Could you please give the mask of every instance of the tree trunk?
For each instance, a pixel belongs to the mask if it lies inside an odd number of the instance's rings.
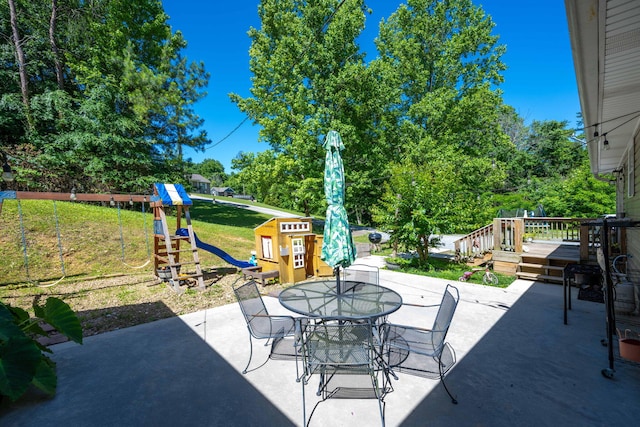
[[[58,88],[63,91],[64,87],[64,72],[60,55],[55,39],[56,26],[57,14],[57,0],[51,0],[51,15],[49,29],[49,39],[54,60],[55,66],[56,76]]]
[[[24,52],[22,48],[22,41],[19,35],[17,20],[17,15],[14,0],[8,0],[10,15],[10,22],[12,30],[12,36],[17,57],[21,88],[22,98],[25,109],[25,116],[26,114],[29,129],[33,128],[29,102],[28,79],[26,67],[26,60]]]
[[[356,222],[358,225],[362,224],[362,209],[355,208],[356,218]]]
[[[417,249],[421,263],[425,263],[428,259],[428,236],[422,235],[420,235],[419,238],[419,243],[416,249]]]
[[[305,215],[306,217],[310,217],[310,209],[308,201],[305,199],[303,202],[304,209]]]

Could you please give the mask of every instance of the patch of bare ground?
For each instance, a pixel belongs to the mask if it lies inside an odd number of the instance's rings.
[[[232,288],[233,283],[244,281],[242,274],[233,269],[219,269],[219,271],[207,274],[205,282],[206,290],[199,290],[196,284],[188,281],[181,281],[181,293],[177,293],[167,282],[160,282],[151,274],[128,275],[80,281],[63,281],[52,286],[20,285],[13,285],[0,288],[0,297],[2,301],[11,305],[21,307],[31,312],[34,299],[43,302],[50,296],[58,297],[68,303],[80,319],[85,337],[154,321],[236,302]],[[264,294],[276,294],[285,287],[277,282],[264,287],[258,286]]]

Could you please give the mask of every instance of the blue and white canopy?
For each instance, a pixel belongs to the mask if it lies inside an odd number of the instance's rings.
[[[159,198],[165,206],[177,206],[181,205],[185,206],[189,206],[193,204],[187,193],[181,184],[166,184],[156,183],[155,185]]]

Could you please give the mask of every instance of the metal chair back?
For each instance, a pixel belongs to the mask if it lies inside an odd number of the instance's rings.
[[[342,271],[342,279],[345,283],[350,281],[352,282],[356,282],[373,284],[379,287],[379,269],[378,267],[361,264],[354,264],[341,270]]]
[[[458,289],[450,285],[447,285],[437,314],[433,324],[431,337],[434,349],[438,352],[440,352],[445,343],[445,339],[459,300],[459,293]]]
[[[434,379],[440,379],[445,389],[451,398],[453,403],[458,403],[449,390],[444,380],[445,374],[452,368],[456,361],[455,353],[453,349],[445,340],[459,300],[459,290],[453,286],[447,285],[440,304],[431,329],[426,329],[422,327],[396,324],[388,322],[383,325],[384,354],[394,376],[393,371],[406,373],[417,376]],[[433,306],[419,306],[424,308]]]
[[[295,336],[295,321],[293,317],[289,316],[282,316],[270,315],[259,292],[256,282],[252,280],[233,288],[234,293],[244,316],[249,333],[250,347],[250,356],[247,365],[242,373],[247,373],[253,354],[253,348],[252,337],[258,339],[268,339],[266,345],[272,340],[269,358],[290,359],[297,358],[297,351],[294,347],[295,343],[293,339],[285,340],[285,338]]]
[[[384,425],[384,396],[389,390],[388,379],[377,353],[371,321],[357,323],[333,321],[315,322],[304,323],[301,338],[301,358],[303,365],[302,374],[303,378],[302,387],[304,425],[307,425],[306,412],[305,386],[312,375],[320,375],[320,383],[316,394],[322,398],[316,405],[329,398],[377,399],[383,427]]]
[[[233,289],[251,335],[259,339],[271,337],[273,330],[267,309],[261,296],[255,281],[249,281]]]

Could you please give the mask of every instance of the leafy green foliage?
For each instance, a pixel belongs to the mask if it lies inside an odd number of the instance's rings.
[[[590,171],[588,160],[585,159],[584,164],[570,172],[568,177],[554,185],[549,181],[540,201],[545,208],[548,216],[563,216],[583,218],[594,218],[609,213],[615,213],[615,188],[612,184],[595,179]],[[615,178],[611,177],[612,182],[615,182]]]
[[[320,144],[328,130],[339,130],[345,145],[346,207],[352,222],[378,225],[396,224],[406,229],[407,244],[417,245],[428,230],[444,229],[446,220],[456,221],[447,228],[464,231],[486,224],[499,208],[534,208],[542,202],[550,213],[562,216],[599,214],[613,211],[613,190],[581,173],[587,154],[564,121],[525,122],[511,106],[504,105],[499,87],[506,65],[501,61],[507,47],[500,45],[491,17],[470,0],[409,0],[378,25],[377,58],[368,62],[357,42],[368,15],[364,0],[298,2],[293,0],[262,0],[259,5],[261,28],[250,28],[252,87],[248,97],[231,94],[231,100],[261,128],[260,139],[271,148],[261,153],[241,153],[234,161],[235,174],[227,176],[219,162],[211,159],[195,165],[181,156],[183,147],[203,148],[209,141],[193,105],[204,96],[209,77],[204,65],[183,56],[187,44],[180,32],[173,33],[159,0],[79,2],[75,0],[47,2],[12,0],[28,78],[28,95],[24,103],[16,47],[9,37],[0,40],[0,143],[17,175],[14,189],[91,192],[148,192],[153,182],[183,182],[188,173],[200,173],[218,186],[228,185],[276,206],[322,216],[326,207],[321,186],[324,154]],[[0,3],[0,34],[12,34],[8,2]],[[417,175],[419,186],[405,186],[396,182],[401,175]],[[403,206],[397,206],[395,186],[415,194],[402,194]],[[431,170],[429,180],[421,176]]]
[[[376,42],[379,51],[378,68],[383,70],[394,98],[387,108],[401,130],[403,149],[413,151],[418,147],[418,152],[412,155],[420,155],[419,142],[428,139],[436,141],[441,145],[451,145],[473,155],[490,153],[495,145],[502,143],[504,136],[498,127],[497,112],[502,102],[500,93],[491,87],[502,82],[501,72],[506,68],[500,59],[505,50],[504,46],[497,45],[497,36],[490,35],[494,24],[481,8],[473,5],[470,0],[439,1],[431,0],[409,0],[380,25],[380,34]]]
[[[362,0],[302,2],[275,0],[262,0],[258,8],[262,24],[260,29],[252,28],[249,33],[252,40],[250,68],[253,74],[252,96],[245,98],[233,94],[231,99],[261,127],[260,139],[269,143],[273,150],[271,166],[259,161],[260,173],[256,191],[260,200],[276,200],[281,207],[303,209],[306,215],[323,209],[323,196],[321,182],[324,154],[321,144],[324,136],[330,129],[340,132],[346,148],[342,154],[347,167],[345,171],[347,181],[357,180],[357,185],[366,187],[366,193],[358,192],[356,200],[346,200],[349,211],[354,206],[371,204],[374,185],[366,171],[380,171],[385,154],[376,148],[382,140],[372,119],[381,116],[383,104],[378,102],[379,79],[367,69],[363,62],[364,54],[360,52],[356,40],[364,26],[366,9]],[[265,192],[268,185],[267,175],[277,176],[278,190]]]
[[[212,186],[222,186],[227,179],[227,175],[225,172],[224,167],[218,160],[210,159],[206,159],[201,163],[193,165],[193,172],[198,173],[204,177],[210,180]]]
[[[30,385],[34,385],[49,395],[55,394],[57,382],[54,362],[43,353],[52,351],[35,341],[39,337],[45,337],[50,335],[40,327],[40,322],[46,322],[52,326],[58,331],[75,342],[82,344],[82,330],[79,319],[70,307],[63,301],[54,297],[49,297],[44,306],[40,306],[35,299],[33,306],[36,317],[31,318],[25,310],[0,302],[0,394],[7,396],[14,401],[24,394]]]
[[[68,191],[73,187],[85,192],[112,191],[143,192],[155,181],[182,182],[184,176],[183,145],[199,149],[208,141],[201,127],[203,122],[194,112],[193,104],[203,96],[209,78],[202,63],[191,63],[180,54],[187,45],[180,33],[172,33],[160,1],[155,0],[83,2],[72,0],[59,0],[52,2],[35,2],[15,0],[15,20],[26,60],[25,67],[28,78],[28,98],[22,103],[15,47],[8,37],[0,40],[0,136],[0,141],[17,173],[15,185],[32,190]],[[9,12],[5,2],[0,9],[0,34],[11,34]]]

